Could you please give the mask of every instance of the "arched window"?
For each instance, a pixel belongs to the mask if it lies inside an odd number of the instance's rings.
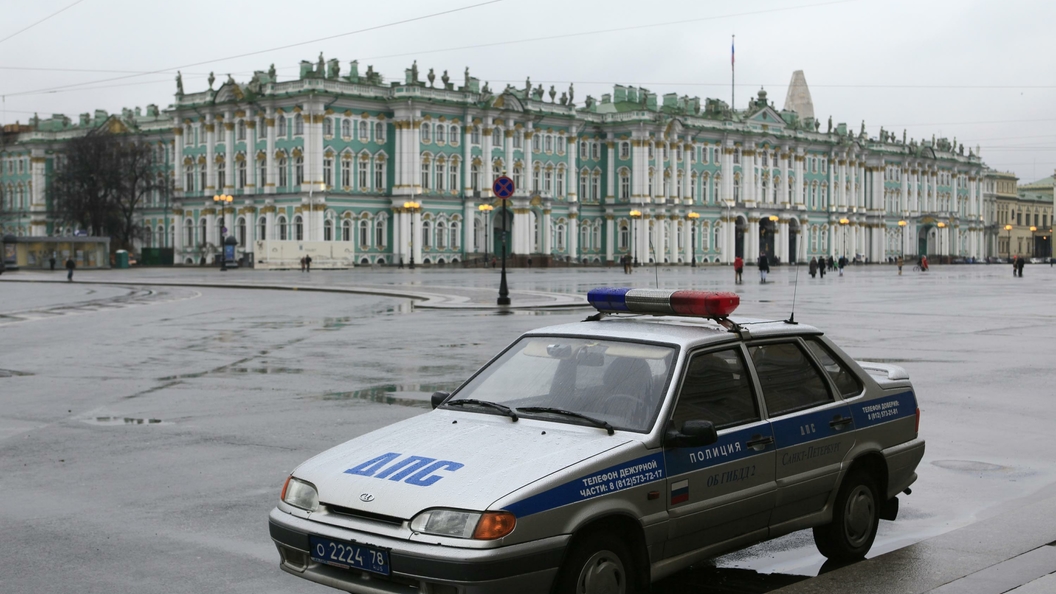
[[[458,250],[461,244],[460,237],[460,225],[457,221],[451,223],[450,228],[450,241],[449,245],[454,249]]]
[[[386,245],[385,236],[386,227],[384,219],[379,218],[375,224],[375,244],[377,248],[382,248]]]
[[[566,183],[565,174],[565,169],[563,166],[559,166],[557,171],[556,186],[556,195],[561,196],[565,194]]]
[[[334,130],[333,119],[330,117],[325,117],[323,124],[323,132],[325,136],[333,136]]]
[[[376,143],[384,143],[386,135],[385,132],[385,124],[382,122],[377,122],[374,126],[374,138]]]
[[[296,187],[304,183],[304,160],[303,156],[298,156],[295,160],[295,168],[294,183]]]
[[[288,163],[287,158],[283,157],[278,160],[277,166],[278,172],[278,187],[286,187],[288,184]]]
[[[481,169],[479,164],[471,164],[471,186],[473,191],[480,191],[481,187]]]
[[[625,222],[621,222],[619,229],[618,250],[627,250],[629,246],[629,225]]]
[[[342,119],[341,130],[343,138],[350,138],[352,134],[351,129],[351,120],[346,118]]]
[[[294,117],[294,135],[299,136],[304,134],[304,119],[301,113],[297,113]]]
[[[341,228],[341,232],[340,241],[351,241],[352,227],[352,221],[348,219],[342,221]]]
[[[325,186],[329,187],[333,186],[333,157],[328,157],[324,158],[323,165],[323,181]]]
[[[620,170],[620,193],[619,198],[626,200],[630,198],[630,172],[625,168]]]
[[[580,245],[579,247],[580,251],[588,251],[590,248],[590,229],[586,223],[586,221],[583,221],[584,224],[581,225],[579,230],[580,232]]]
[[[358,161],[358,188],[360,192],[366,192],[370,190],[369,181],[369,160],[364,156]]]
[[[622,160],[630,159],[630,143],[626,142],[621,142],[620,147],[620,154],[619,158]]]
[[[523,137],[521,133],[515,131],[512,138],[513,148],[515,149],[519,149],[523,148]]]
[[[257,185],[258,191],[262,192],[267,183],[268,176],[267,173],[267,162],[265,157],[258,160],[258,174]]]
[[[600,200],[600,187],[601,175],[600,170],[597,170],[592,177],[591,184],[591,192],[590,196],[591,200],[596,202]]]
[[[447,230],[446,225],[443,221],[438,221],[436,227],[436,247],[441,250],[446,248],[447,235],[446,234]]]
[[[246,141],[246,126],[245,121],[240,119],[236,124],[236,141]]]
[[[544,194],[548,196],[553,196],[553,169],[548,166],[544,173]]]
[[[437,143],[445,143],[445,136],[446,127],[442,125],[437,125],[436,127],[435,134],[436,138],[435,139]]]
[[[284,138],[288,136],[288,129],[287,118],[283,113],[278,116],[278,128],[277,137]]]
[[[289,239],[287,221],[285,215],[280,215],[277,220],[278,232],[278,239],[284,241]]]
[[[342,159],[341,164],[341,187],[347,190],[351,190],[352,186],[352,161],[349,159]]]
[[[565,232],[566,228],[564,223],[559,222],[555,227],[555,239],[556,247],[557,251],[565,251],[566,236]]]
[[[304,237],[304,230],[303,219],[301,215],[295,215],[293,220],[294,222],[294,240],[299,241],[303,241]]]
[[[242,247],[246,247],[246,236],[247,238],[246,230],[247,232],[246,219],[243,217],[239,217],[237,221],[236,228],[236,233],[238,244]]]
[[[593,230],[593,244],[595,250],[600,250],[602,246],[602,230],[601,219],[594,221]]]
[[[421,132],[421,142],[426,143],[431,143],[431,124],[427,123],[423,123],[420,128]]]
[[[367,142],[369,139],[369,132],[368,125],[366,121],[360,121],[358,126],[359,130],[359,137],[361,142]]]
[[[430,187],[430,163],[427,156],[422,160],[421,167],[421,187],[423,192],[428,190]]]
[[[379,156],[374,163],[374,188],[376,192],[384,192],[386,187],[385,178],[385,161]]]
[[[448,140],[449,144],[454,145],[458,145],[460,141],[460,131],[459,126],[455,125],[451,125],[449,131]]]
[[[258,220],[258,229],[257,238],[260,240],[271,239],[267,237],[267,223],[266,216],[261,216]]]
[[[437,191],[443,191],[445,186],[445,163],[442,161],[438,161],[436,164],[436,172],[435,183]],[[438,128],[439,131],[442,128]]]
[[[208,235],[207,233],[208,229],[206,220],[204,217],[199,220],[199,240],[198,244],[204,246],[207,242]]]
[[[369,246],[370,236],[370,224],[368,220],[364,219],[359,222],[359,243],[361,247],[365,249]]]
[[[226,185],[226,163],[222,160],[216,163],[216,180],[215,189],[220,193]]]
[[[421,244],[423,249],[429,248],[431,245],[431,223],[427,220],[421,223]]]
[[[478,145],[481,143],[481,132],[479,126],[473,126],[471,133],[471,144]]]
[[[497,148],[501,148],[503,144],[503,139],[502,130],[497,127],[492,129],[492,145]]]
[[[247,165],[244,159],[237,162],[237,177],[236,181],[238,189],[245,189],[247,182]]]
[[[191,219],[186,219],[184,223],[184,241],[185,247],[191,247],[195,245],[194,234],[194,228],[193,223]]]
[[[334,223],[332,219],[324,219],[324,241],[334,241],[333,230]]]
[[[459,159],[452,159],[449,169],[449,188],[455,192],[459,191]]]

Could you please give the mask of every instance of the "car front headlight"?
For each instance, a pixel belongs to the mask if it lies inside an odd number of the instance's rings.
[[[291,475],[284,484],[281,496],[281,500],[290,505],[309,511],[317,511],[319,502],[317,490],[314,485],[305,481],[295,478]]]
[[[474,512],[446,509],[435,509],[422,512],[412,519],[410,527],[413,531],[426,534],[468,539],[491,540],[501,538],[512,532],[516,524],[516,517],[510,512]]]

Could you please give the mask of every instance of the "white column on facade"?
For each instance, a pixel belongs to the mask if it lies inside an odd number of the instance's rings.
[[[253,251],[258,230],[256,218],[256,209],[253,205],[253,200],[246,200],[241,215],[235,216],[243,216],[246,222],[245,245],[244,251],[249,252]],[[335,237],[339,236],[340,232],[340,221],[334,221],[338,224],[335,228]]]
[[[578,241],[579,237],[578,226],[578,212],[573,211],[569,213],[568,234],[567,240],[568,250],[568,254],[571,261],[578,261]]]
[[[212,200],[205,202],[205,208],[203,211],[203,215],[206,220],[206,235],[204,239],[205,243],[215,246],[219,243],[217,242],[216,213],[216,209]]]
[[[275,113],[274,108],[268,108],[266,114],[265,122],[266,132],[266,169],[267,179],[261,191],[265,193],[274,193],[277,180],[277,164],[275,156],[276,150],[276,136]],[[269,240],[273,236],[271,233],[271,220],[268,225]]]
[[[215,182],[215,158],[216,122],[210,122],[205,125],[207,142],[206,161],[207,178],[206,183],[206,187],[202,190],[209,196],[220,190],[214,186]]]
[[[682,152],[682,188],[680,198],[683,204],[694,198],[691,193],[692,185],[691,179],[692,167],[692,157],[695,149],[688,136],[680,144]],[[610,163],[613,163],[610,156]]]
[[[551,209],[544,207],[542,219],[542,239],[543,243],[542,250],[543,254],[548,255],[552,254],[553,250],[553,242],[551,226]]]
[[[183,160],[184,145],[183,128],[178,117],[173,119],[174,148],[173,162],[174,168],[174,191],[178,194],[184,190],[183,185],[185,180]]]
[[[788,220],[783,218],[776,223],[775,228],[776,232],[775,237],[775,250],[779,259],[783,263],[789,263],[791,259],[789,251],[789,225]]]
[[[566,142],[566,156],[567,160],[564,192],[569,202],[582,201],[587,197],[577,195],[577,181],[578,177],[576,160],[578,155],[577,147],[577,129],[574,125],[570,127],[570,134],[566,141],[558,137],[557,142]],[[608,163],[612,164],[611,155],[611,147],[610,150],[610,159]],[[611,164],[609,167],[611,174]]]
[[[756,215],[750,213],[748,217],[748,225],[744,237],[744,246],[745,260],[752,262],[756,262],[760,254],[759,247],[759,221]]]
[[[615,243],[615,229],[614,216],[611,212],[607,212],[605,216],[605,255],[606,263],[611,263],[614,261]]]
[[[265,201],[265,207],[261,210],[265,211],[265,237],[258,238],[262,240],[272,240],[277,238],[277,234],[275,229],[276,217],[276,209],[273,198]],[[353,233],[354,241],[358,236],[358,230],[354,230]]]
[[[175,231],[172,244],[174,251],[174,264],[179,265],[183,263],[180,254],[184,248],[185,239],[184,234],[184,215],[180,202],[173,204],[173,210],[170,214],[170,222],[174,225]]]
[[[463,197],[467,198],[472,197],[473,194],[471,170],[472,164],[472,147],[470,142],[472,125],[468,120],[466,125],[459,128],[463,131],[461,140],[463,149],[462,172]],[[467,225],[467,233],[473,233],[472,228]]]
[[[535,134],[532,123],[527,123],[524,135],[524,161],[525,165],[524,172],[524,186],[523,193],[528,196],[531,192],[531,185],[533,178],[533,138]],[[567,174],[569,178],[575,179],[576,175],[574,171],[569,171]],[[491,183],[484,183],[485,188],[490,188]],[[485,173],[484,177],[486,181],[490,174]],[[484,167],[490,167],[490,164],[486,162]]]
[[[616,167],[614,134],[610,133],[609,138],[606,142],[606,177],[605,204],[613,204],[615,201],[615,173]],[[574,184],[575,158],[573,147],[570,143],[569,148],[569,153],[570,161],[568,179],[571,188]],[[608,219],[607,230],[611,225],[611,214]],[[607,252],[608,255],[607,260],[612,261],[611,253]],[[611,232],[607,231],[607,234],[611,236]]]
[[[512,119],[507,119],[505,125],[503,132],[504,146],[504,154],[503,158],[507,175],[512,176],[514,165],[514,152],[513,147],[514,123]]]
[[[258,170],[256,158],[257,134],[255,117],[251,113],[247,112],[245,121],[246,129],[246,144],[245,159],[247,170],[246,186],[244,192],[246,194],[253,194],[259,191],[257,182]],[[335,170],[335,176],[339,176],[339,172]]]
[[[475,227],[474,222],[476,219],[476,205],[473,200],[468,198],[464,200],[463,209],[462,234],[462,251],[467,254],[478,252],[478,247],[475,242]]]
[[[415,235],[413,243],[413,252],[414,260],[417,264],[422,262],[422,213],[425,208],[424,203],[422,207],[409,215],[413,220],[413,227]]]
[[[678,232],[680,224],[683,219],[679,213],[672,213],[667,220],[668,248],[668,260],[673,264],[677,263],[679,258],[679,249],[677,241],[678,237]]]
[[[493,166],[494,162],[492,137],[493,129],[490,122],[485,122],[482,132],[482,159],[483,163],[482,168],[482,190],[490,191],[494,181]],[[531,172],[529,169],[526,173],[526,179],[531,180]],[[518,195],[527,195],[518,190]],[[530,188],[530,180],[527,186]]]
[[[919,190],[918,169],[909,169],[905,172],[908,185],[908,211],[914,216],[920,213],[919,200]]]
[[[234,128],[235,126],[232,113],[228,112],[223,123],[225,144],[225,175],[223,193],[228,194],[233,193],[236,170],[235,155],[235,143]]]

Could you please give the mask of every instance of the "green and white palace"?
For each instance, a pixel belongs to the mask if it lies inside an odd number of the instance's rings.
[[[143,247],[173,247],[177,264],[198,264],[219,257],[221,223],[238,240],[237,253],[261,265],[292,265],[299,245],[323,246],[323,267],[408,262],[431,265],[477,261],[500,250],[503,209],[489,191],[494,178],[506,172],[518,188],[507,204],[508,249],[515,263],[605,265],[628,255],[640,263],[730,263],[737,255],[752,263],[762,252],[781,263],[842,254],[875,262],[916,254],[979,258],[994,254],[995,230],[982,183],[988,172],[979,155],[945,139],[909,140],[882,129],[876,134],[815,120],[812,109],[775,108],[762,90],[740,111],[719,100],[655,94],[643,88],[616,85],[611,93],[577,102],[573,88],[559,91],[531,85],[492,90],[465,71],[457,79],[409,67],[395,83],[353,61],[344,73],[339,61],[302,62],[298,79],[279,82],[272,67],[241,84],[230,78],[215,88],[185,94],[179,77],[173,106],[81,115],[77,121],[58,115],[7,128],[2,145],[3,232],[22,236],[69,235],[77,230],[55,222],[46,181],[65,140],[102,128],[111,133],[139,135],[155,143],[175,189],[171,196],[156,195],[143,210]],[[235,197],[222,212],[213,201],[217,193]]]

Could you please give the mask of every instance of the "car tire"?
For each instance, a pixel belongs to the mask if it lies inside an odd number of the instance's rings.
[[[598,531],[577,541],[566,558],[558,575],[555,594],[633,594],[636,590],[637,570],[630,549],[617,535]]]
[[[862,559],[871,548],[876,535],[880,517],[881,502],[875,480],[865,470],[855,470],[847,477],[841,486],[834,504],[832,523],[813,528],[814,539],[819,552],[829,559],[837,561],[852,561]]]

